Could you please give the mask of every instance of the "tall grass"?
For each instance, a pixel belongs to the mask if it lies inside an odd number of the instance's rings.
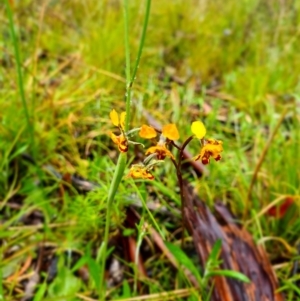
[[[5,0],[7,16],[9,21],[9,28],[14,49],[16,68],[17,72],[18,84],[18,88],[23,108],[26,122],[27,126],[27,131],[29,138],[31,149],[35,157],[35,151],[36,153],[34,142],[34,124],[33,120],[30,120],[30,116],[28,107],[26,99],[23,80],[23,76],[22,63],[19,48],[19,38],[16,33],[14,24],[13,15],[13,11],[11,6],[12,4],[9,0]]]

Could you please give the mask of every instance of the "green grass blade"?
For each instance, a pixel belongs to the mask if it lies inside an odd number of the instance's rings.
[[[23,80],[23,76],[21,60],[20,55],[18,39],[16,33],[14,25],[13,16],[13,12],[10,5],[9,0],[5,0],[6,5],[7,9],[7,14],[9,22],[9,27],[12,40],[13,43],[16,62],[16,66],[18,77],[18,86],[24,112],[27,125],[27,128],[30,139],[30,144],[33,151],[34,154],[35,152],[34,141],[34,130],[33,125],[30,120],[30,117],[28,108],[26,100]]]

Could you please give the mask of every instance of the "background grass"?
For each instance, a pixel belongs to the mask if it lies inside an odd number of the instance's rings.
[[[58,257],[59,273],[48,282],[44,281],[39,286],[40,297],[34,300],[48,300],[64,295],[64,300],[82,299],[78,293],[94,298],[97,294],[97,261],[104,225],[105,203],[116,160],[117,153],[107,134],[112,129],[108,116],[111,109],[124,110],[125,76],[124,25],[121,1],[90,0],[56,1],[13,1],[14,22],[20,49],[25,92],[30,120],[34,128],[34,146],[30,141],[25,115],[18,89],[15,54],[10,34],[5,6],[0,6],[0,193],[1,199],[0,224],[3,284],[6,300],[13,300],[23,293],[20,281],[6,281],[7,277],[17,270],[30,255],[36,261],[36,249],[42,241]],[[250,0],[207,1],[177,0],[173,1],[153,1],[145,46],[134,87],[132,127],[138,126],[145,121],[142,110],[147,110],[160,122],[176,122],[182,137],[188,137],[190,121],[202,119],[208,130],[208,135],[224,141],[224,152],[222,162],[209,164],[209,174],[199,179],[193,172],[187,175],[202,199],[212,206],[217,198],[227,203],[247,227],[257,242],[264,244],[275,267],[282,289],[287,292],[287,300],[296,300],[298,276],[291,276],[292,265],[297,258],[300,226],[299,211],[299,155],[300,61],[299,46],[300,1]],[[155,201],[169,208],[174,215],[174,220],[164,220],[157,212],[153,212],[167,240],[178,243],[173,233],[180,225],[180,219],[174,208],[180,208],[175,172],[171,164],[167,163],[155,171],[156,179],[152,185],[123,181],[116,198],[111,219],[111,236],[123,225],[126,205],[142,197],[146,201]],[[143,281],[148,294],[192,287],[178,270],[174,281],[171,264],[161,255],[153,252],[146,263],[153,275]],[[132,61],[136,57],[144,9],[142,1],[130,1],[130,40]],[[281,219],[260,214],[263,209],[274,200],[289,195],[296,196],[292,210]],[[262,152],[284,109],[287,113],[264,159],[251,194],[248,214],[244,215],[250,183]],[[59,178],[55,171],[63,175],[76,175],[89,179],[99,187],[90,193],[79,192],[68,184],[67,176]],[[76,258],[84,258],[81,263],[95,269],[87,284],[74,274]],[[134,275],[127,274],[127,281],[109,290],[110,297],[133,296],[129,284]],[[188,148],[196,155],[199,146],[194,141]],[[35,166],[25,159],[28,154],[36,160]],[[41,212],[34,225],[32,212]],[[148,213],[144,213],[145,221],[153,225]],[[134,161],[136,153],[131,148],[129,154]]]

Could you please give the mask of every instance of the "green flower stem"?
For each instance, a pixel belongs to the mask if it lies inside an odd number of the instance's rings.
[[[14,25],[13,17],[13,13],[10,5],[9,0],[6,0],[7,14],[9,22],[9,27],[11,36],[13,43],[15,55],[17,72],[18,76],[18,86],[24,112],[27,125],[27,130],[29,135],[31,148],[33,152],[34,158],[35,158],[34,136],[34,129],[32,124],[30,121],[29,111],[27,105],[24,88],[23,79],[23,75],[21,65],[22,67],[21,61],[18,41],[15,30]]]
[[[131,118],[131,112],[130,108],[131,104],[131,92],[133,84],[136,78],[137,70],[138,70],[141,57],[145,41],[149,17],[150,16],[151,0],[146,0],[146,8],[141,37],[138,51],[136,60],[133,71],[132,76],[130,70],[131,70],[130,65],[130,56],[129,33],[128,27],[129,21],[129,17],[128,0],[124,0],[124,30],[125,30],[124,34],[125,46],[126,68],[126,91],[125,95],[126,105],[126,112],[125,131],[128,132]]]
[[[99,300],[105,300],[105,293],[106,291],[104,283],[105,266],[106,260],[106,255],[109,238],[110,216],[112,206],[119,184],[121,181],[126,166],[127,158],[127,153],[121,153],[119,156],[115,171],[113,177],[112,182],[108,194],[106,212],[105,229],[103,243],[101,247],[101,253],[100,274],[100,281]]]
[[[124,0],[124,31],[125,49],[126,71],[126,90],[125,94],[126,108],[125,133],[129,131],[130,122],[131,118],[131,90],[135,79],[143,48],[145,40],[148,21],[150,12],[150,8],[151,0],[147,0],[146,5],[145,19],[144,20],[141,38],[137,56],[132,77],[131,78],[130,57],[129,34],[129,17],[128,0]],[[127,159],[127,154],[122,152],[119,156],[118,160],[111,185],[108,193],[107,206],[104,237],[103,243],[101,247],[100,280],[99,300],[105,300],[105,293],[106,291],[104,283],[104,275],[105,269],[106,255],[109,237],[110,217],[111,210],[114,199],[119,185],[122,179],[126,165]]]
[[[146,10],[145,15],[142,32],[141,38],[136,61],[135,64],[132,76],[130,83],[130,88],[131,88],[135,79],[139,65],[143,47],[144,45],[146,34],[147,27],[150,14],[151,0],[147,0],[146,5]]]
[[[126,108],[125,132],[128,132],[130,124],[131,110],[131,106],[130,102],[131,98],[131,91],[132,85],[130,84],[131,80],[130,55],[129,34],[129,27],[128,29],[129,23],[129,22],[128,1],[129,0],[124,0],[124,35],[125,51],[126,71],[125,69],[126,77],[126,90],[125,94]]]

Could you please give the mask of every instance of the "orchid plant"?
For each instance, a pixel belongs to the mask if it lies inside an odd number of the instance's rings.
[[[172,123],[164,126],[161,131],[149,125],[143,125],[139,128],[135,128],[127,132],[124,131],[124,121],[127,113],[123,112],[119,115],[114,109],[110,113],[110,117],[112,124],[119,128],[120,135],[116,135],[112,132],[110,132],[110,137],[117,146],[121,153],[127,153],[130,144],[139,144],[136,142],[129,140],[129,136],[138,131],[140,137],[148,140],[155,141],[156,145],[152,146],[146,150],[144,160],[138,164],[133,164],[125,178],[152,180],[154,179],[153,170],[158,164],[163,163],[166,158],[170,159],[173,163],[177,171],[177,176],[181,193],[182,204],[185,201],[182,186],[181,163],[184,150],[193,139],[197,139],[200,143],[200,152],[192,159],[196,161],[200,160],[205,165],[209,164],[211,158],[218,162],[221,158],[221,154],[223,150],[223,142],[212,138],[205,139],[206,129],[204,125],[201,121],[194,121],[191,125],[191,135],[179,146],[176,141],[180,138],[179,132],[176,125]],[[177,160],[170,150],[170,145],[172,145],[180,151]]]
[[[180,137],[178,130],[175,124],[168,124],[164,126],[161,131],[148,125],[143,125],[139,128],[129,129],[131,113],[131,94],[141,57],[146,35],[146,31],[150,13],[151,0],[146,0],[145,5],[145,16],[136,60],[132,71],[131,69],[130,58],[129,35],[129,9],[128,0],[124,0],[124,30],[125,52],[126,66],[125,70],[126,78],[126,89],[125,93],[126,107],[126,111],[119,114],[113,109],[110,113],[110,118],[113,125],[118,128],[118,133],[110,132],[110,136],[112,140],[117,146],[120,152],[107,197],[107,208],[103,242],[101,246],[100,259],[101,263],[100,278],[100,292],[99,300],[105,300],[105,289],[103,291],[105,266],[109,235],[110,219],[110,214],[113,202],[120,183],[124,175],[127,159],[127,154],[130,144],[140,144],[136,142],[128,139],[138,131],[141,138],[155,141],[155,145],[148,148],[145,153],[145,159],[141,162],[131,166],[125,178],[152,180],[154,179],[153,170],[166,159],[170,159],[175,167],[179,184],[183,210],[184,199],[183,186],[183,181],[181,171],[181,163],[185,147],[195,138],[199,140],[201,145],[200,152],[193,160],[201,160],[203,164],[209,164],[211,156],[217,161],[221,159],[220,153],[223,151],[222,142],[214,139],[204,139],[206,132],[204,124],[200,121],[193,122],[191,127],[192,135],[180,146],[175,143]],[[171,144],[179,150],[179,155],[177,161],[170,149]]]

